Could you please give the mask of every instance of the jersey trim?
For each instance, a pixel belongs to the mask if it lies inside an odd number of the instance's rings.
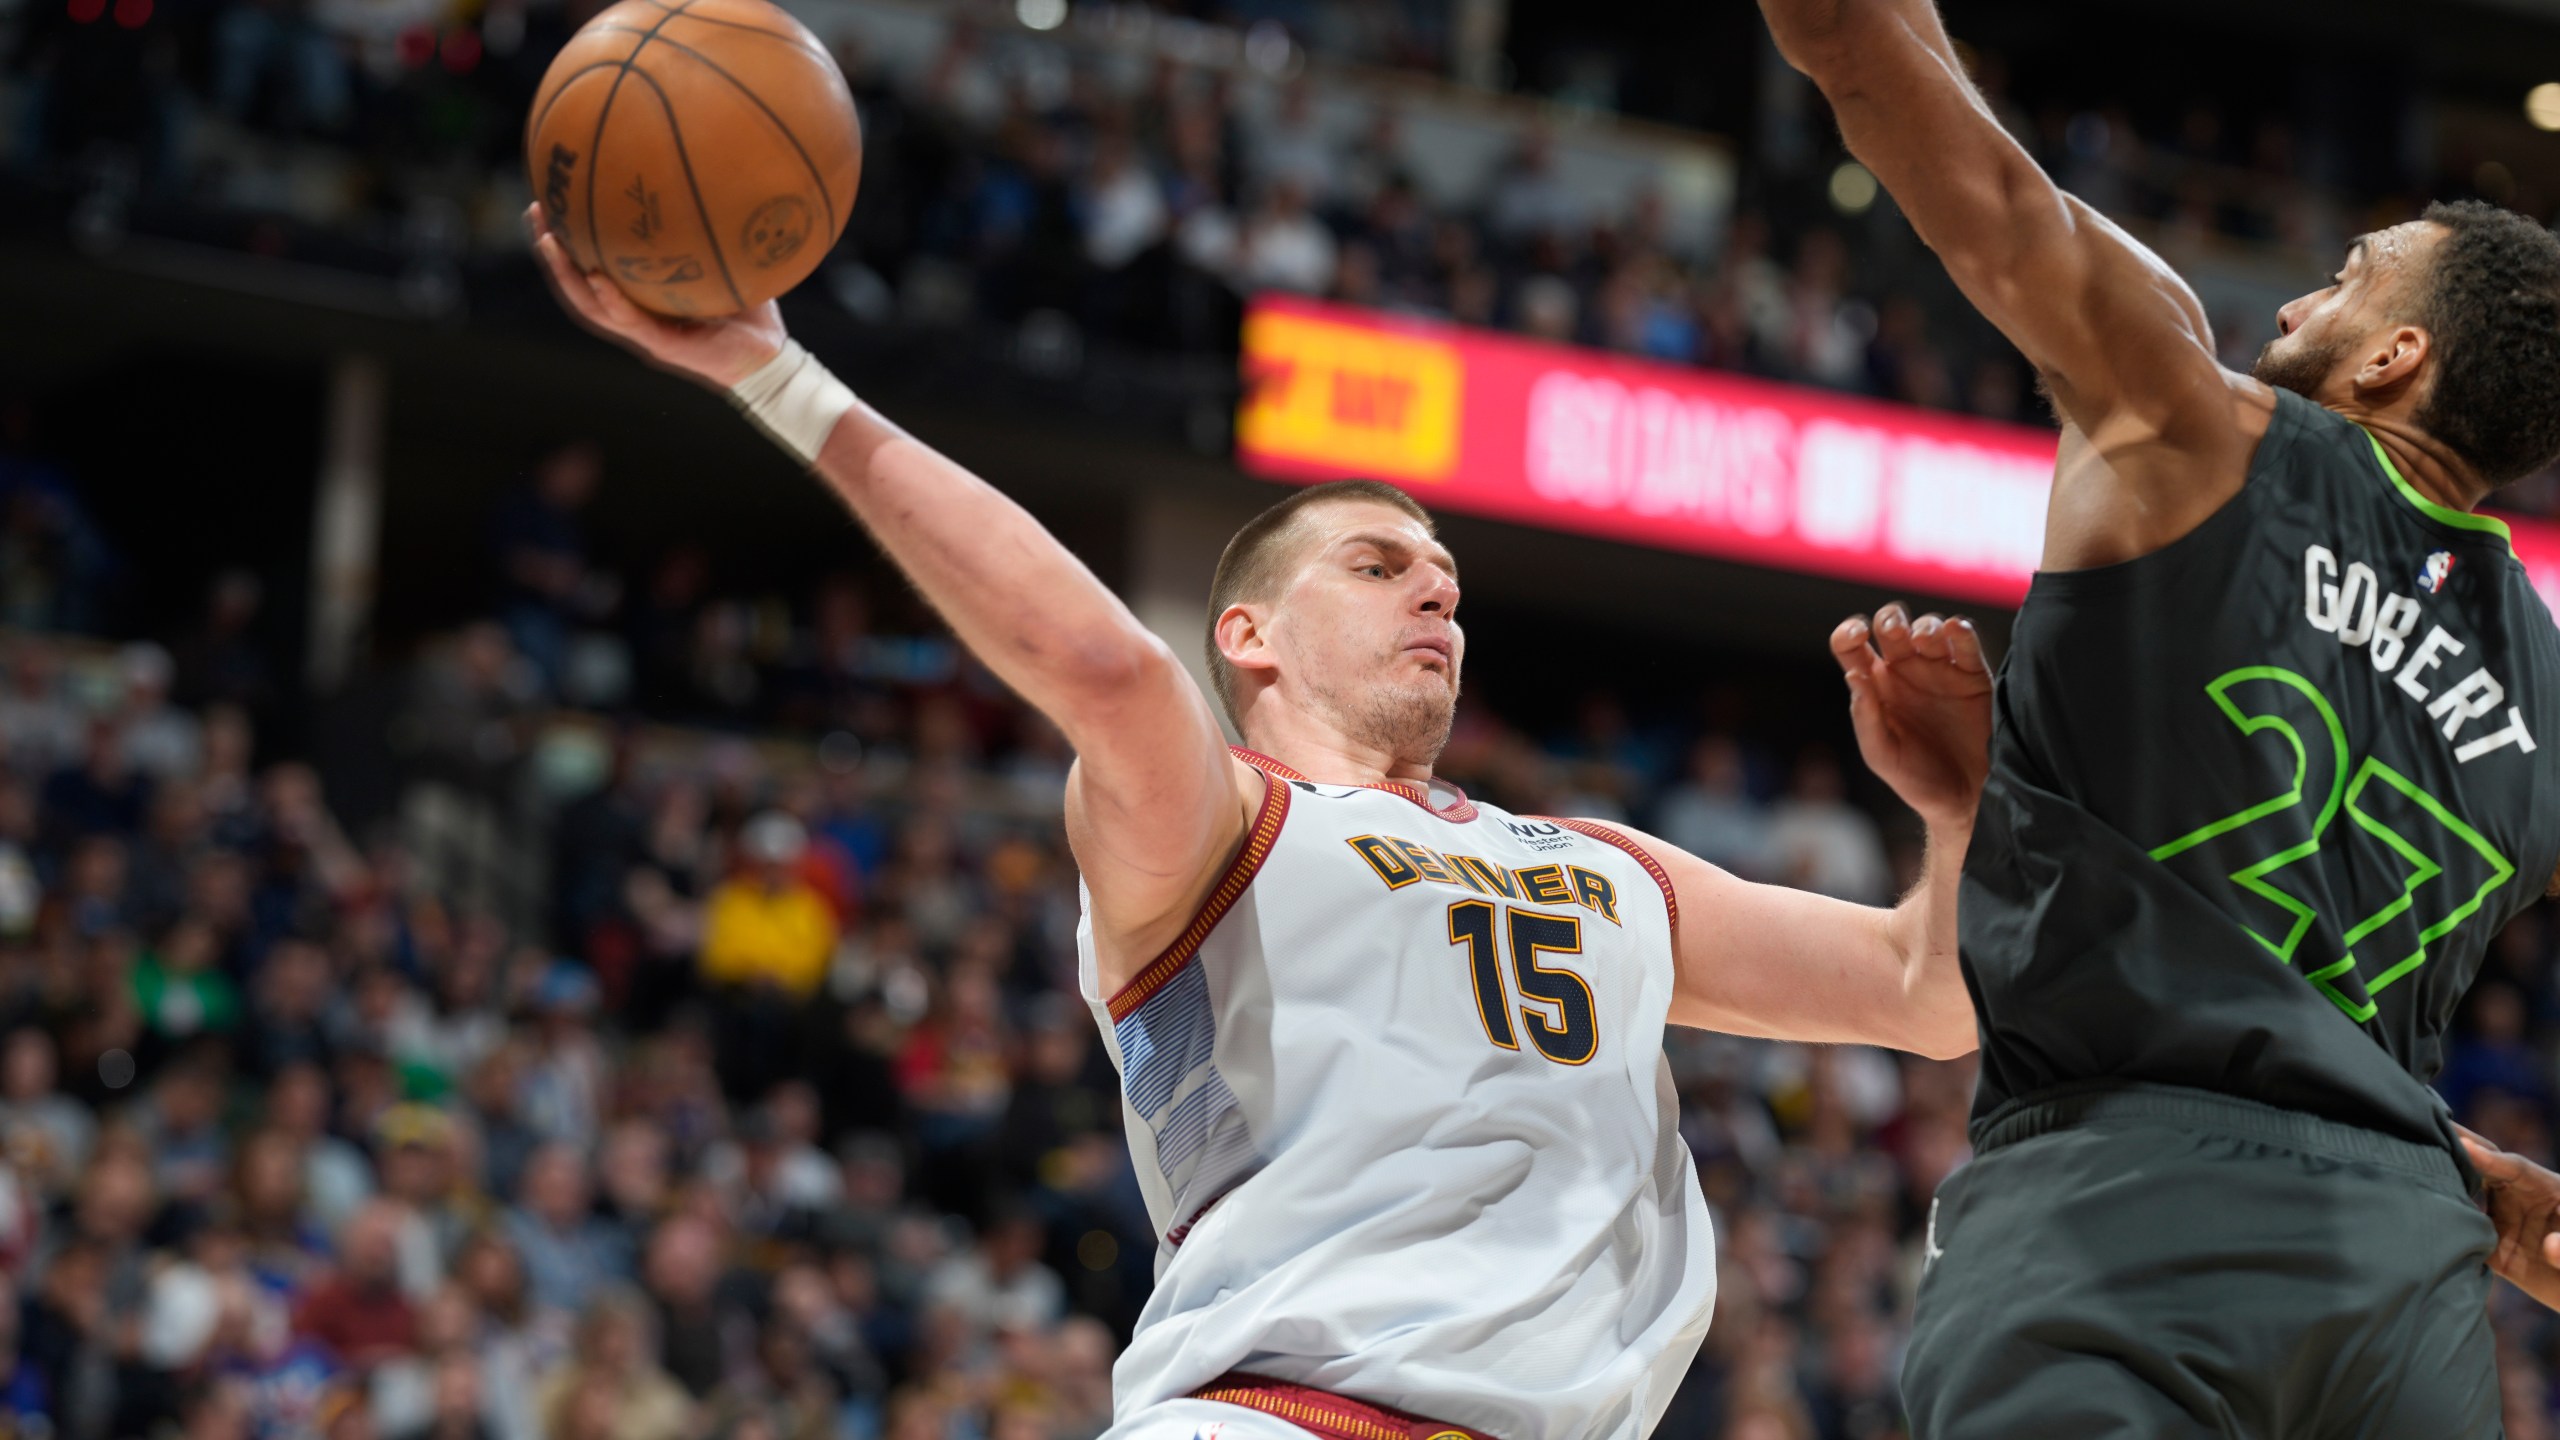
[[[1457,796],[1456,802],[1445,809],[1431,804],[1428,788],[1405,781],[1387,781],[1357,784],[1349,787],[1374,790],[1397,795],[1418,805],[1436,817],[1456,823],[1466,823],[1478,817],[1478,809],[1459,787],[1442,779],[1441,784]],[[1231,753],[1251,766],[1280,779],[1310,784],[1320,783],[1268,756],[1241,746],[1230,746]]]
[[[1311,778],[1266,755],[1242,746],[1229,746],[1232,755],[1264,773],[1285,780],[1312,783]]]
[[[1250,883],[1273,849],[1290,806],[1290,788],[1277,778],[1266,775],[1265,795],[1254,823],[1230,866],[1182,935],[1107,1001],[1107,1009],[1115,1024],[1137,1010],[1185,967]]]
[[[1664,898],[1671,930],[1676,936],[1679,924],[1679,905],[1673,884],[1666,870],[1641,846],[1620,832],[1591,821],[1547,816],[1529,816],[1521,818],[1546,821],[1614,846],[1635,859],[1655,881]]]
[[[1163,1244],[1168,1248],[1179,1248],[1200,1221],[1233,1190],[1234,1186],[1230,1185],[1195,1210],[1189,1218],[1176,1226],[1163,1237]],[[1236,1184],[1243,1183],[1239,1179]]]
[[[1281,1418],[1326,1440],[1492,1440],[1482,1432],[1308,1386],[1241,1371],[1229,1371],[1192,1393],[1190,1397],[1243,1407]]]
[[[2407,480],[2376,437],[2368,430],[2366,436],[2374,454],[2386,475],[2403,498],[2425,516],[2447,526],[2493,536],[2512,551],[2512,536],[2508,525],[2494,518],[2445,506],[2426,497]]]

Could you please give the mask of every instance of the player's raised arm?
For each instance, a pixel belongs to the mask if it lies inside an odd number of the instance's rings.
[[[1781,53],[1819,86],[1833,107],[1850,150],[1873,171],[1969,299],[2038,368],[2061,411],[2105,463],[2093,484],[2086,473],[2065,475],[2048,535],[2047,567],[2078,568],[2142,555],[2184,534],[2238,490],[2263,420],[2250,420],[2251,406],[2265,408],[2265,391],[2221,368],[2201,305],[2184,281],[2155,254],[2084,203],[2060,190],[1996,120],[1965,74],[1931,0],[1761,0]]]
[[[1068,797],[1070,834],[1104,935],[1106,993],[1185,923],[1242,838],[1248,794],[1258,801],[1263,782],[1231,758],[1206,699],[1174,654],[1034,518],[992,486],[851,397],[788,339],[773,304],[714,320],[673,321],[639,310],[608,279],[578,271],[535,208],[529,214],[538,258],[561,301],[583,324],[652,362],[731,396],[779,443],[813,466],[977,657],[1062,729],[1079,754]]]
[[[1677,975],[1671,1022],[1733,1033],[1807,1042],[1875,1044],[1944,1059],[1968,1053],[1978,1044],[1974,1013],[1959,967],[1955,894],[1989,760],[1991,678],[1976,634],[1969,621],[1927,616],[1913,622],[1898,605],[1842,623],[1832,638],[1852,695],[1853,719],[1864,758],[1921,815],[1929,831],[1922,881],[1893,909],[1863,906],[1793,889],[1744,881],[1674,847],[1653,842],[1684,914],[1713,919],[1683,926],[1674,946]]]

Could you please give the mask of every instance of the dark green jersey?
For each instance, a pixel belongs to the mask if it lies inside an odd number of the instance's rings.
[[[2440,1067],[2445,1028],[2496,930],[2541,894],[2560,860],[2560,633],[2495,521],[2432,504],[2407,485],[2362,428],[2297,396],[2283,392],[2240,494],[2192,533],[2159,552],[2118,566],[2038,576],[2021,611],[1997,688],[1992,772],[1965,872],[1960,911],[1965,972],[1981,1017],[1984,1064],[1976,1114],[2065,1081],[2118,1078],[2214,1089],[2424,1141],[2450,1141],[2442,1108],[2424,1084]]]

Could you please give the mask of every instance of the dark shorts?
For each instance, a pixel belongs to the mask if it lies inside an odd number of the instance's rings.
[[[2195,1090],[2124,1085],[2049,1095],[1994,1119],[1976,1156],[1939,1190],[1903,1384],[1915,1440],[2487,1440],[2503,1435],[2487,1300],[2493,1232],[2450,1153],[2305,1115]]]

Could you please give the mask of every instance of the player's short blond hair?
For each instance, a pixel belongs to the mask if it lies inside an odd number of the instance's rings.
[[[1214,574],[1209,599],[1209,626],[1205,644],[1208,671],[1217,700],[1231,722],[1242,728],[1236,702],[1234,672],[1218,647],[1217,620],[1231,605],[1269,600],[1290,570],[1302,527],[1293,522],[1317,505],[1345,502],[1376,503],[1394,508],[1416,519],[1436,538],[1436,522],[1426,509],[1400,489],[1379,480],[1354,479],[1326,483],[1299,490],[1267,508],[1239,529],[1226,545]]]

